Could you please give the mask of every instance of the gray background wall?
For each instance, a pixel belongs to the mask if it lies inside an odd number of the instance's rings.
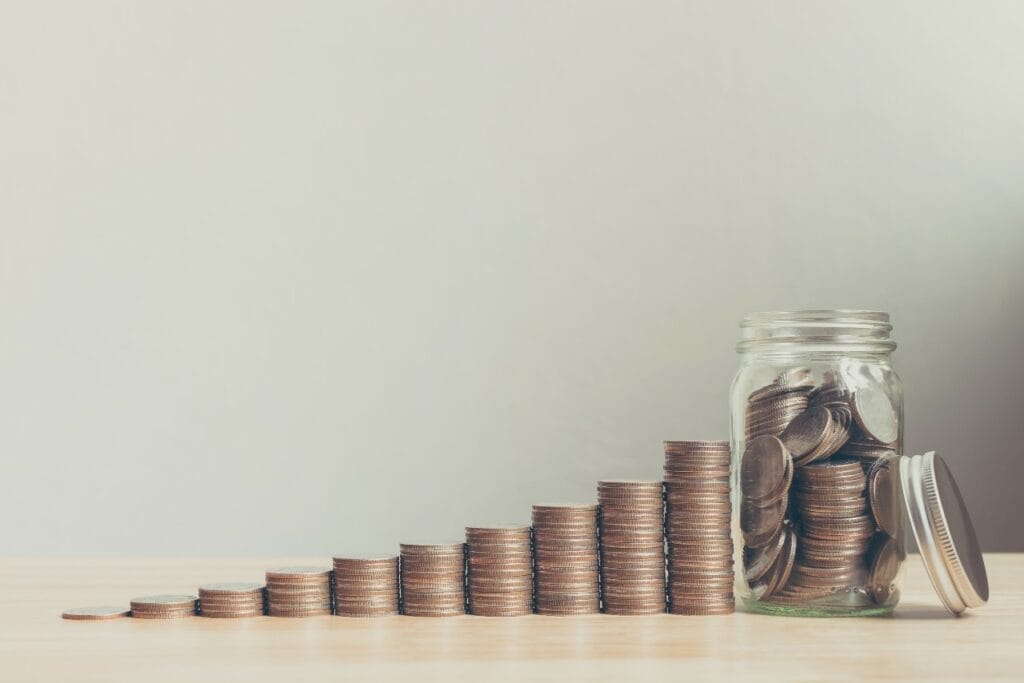
[[[580,2],[73,2],[5,3],[0,24],[0,533],[2,553],[328,553],[419,539],[459,537],[464,524],[527,519],[532,501],[592,499],[598,477],[660,475],[662,438],[724,438],[738,318],[754,309],[867,306],[892,312],[900,347],[895,360],[907,386],[908,450],[939,449],[956,470],[987,550],[1024,550],[1024,515],[1020,512],[1024,226],[1024,4],[1013,2]]]

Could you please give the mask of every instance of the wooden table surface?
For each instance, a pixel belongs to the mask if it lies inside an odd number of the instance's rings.
[[[1024,554],[987,555],[992,593],[990,604],[961,618],[949,617],[932,591],[916,555],[908,559],[902,602],[891,618],[803,619],[741,614],[719,617],[650,616],[527,617],[491,619],[471,616],[442,619],[395,617],[367,620],[335,617],[220,620],[197,618],[169,621],[123,619],[106,622],[77,622],[60,619],[62,609],[95,604],[126,604],[131,596],[165,592],[193,592],[201,582],[261,580],[264,567],[312,560],[329,565],[329,558],[164,559],[0,559],[0,681],[240,681],[387,680],[400,678],[444,681],[654,679],[667,681],[838,680],[904,679],[909,680],[1024,679]]]

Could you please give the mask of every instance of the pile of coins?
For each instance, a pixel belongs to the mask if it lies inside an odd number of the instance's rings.
[[[533,506],[532,516],[534,535],[536,609],[539,614],[561,616],[598,613],[600,609],[599,561],[598,548],[598,506],[590,504],[541,504]]]
[[[401,544],[401,584],[403,613],[410,616],[439,617],[465,614],[465,550],[463,542],[439,544]]]
[[[331,581],[331,570],[319,567],[301,566],[289,566],[266,571],[266,585],[268,612],[270,616],[291,617],[303,617],[332,614]]]
[[[601,591],[604,611],[609,614],[630,615],[654,614],[665,611],[664,493],[662,481],[602,481],[597,484],[600,511]]]
[[[748,398],[745,423],[745,442],[761,435],[779,435],[793,419],[805,411],[808,405],[808,396],[814,387],[810,369],[798,368],[781,373],[772,383],[751,393]]]
[[[899,441],[899,422],[895,407],[883,387],[870,380],[850,388],[833,371],[825,371],[821,384],[815,386],[809,368],[795,368],[784,371],[770,384],[751,393],[748,402],[745,446],[740,466],[740,525],[744,540],[744,578],[758,599],[788,605],[811,603],[825,596],[849,605],[868,596],[880,605],[890,601],[902,551],[895,541],[901,524],[893,450]]]
[[[199,587],[199,604],[200,614],[205,617],[218,618],[242,618],[260,616],[264,615],[265,590],[263,585],[256,583],[244,583],[230,582],[208,584]]]
[[[730,447],[728,441],[665,441],[664,475],[666,494],[666,533],[668,544],[668,610],[674,614],[729,614],[735,611],[733,560],[733,546],[730,530],[731,505],[730,500]]]
[[[519,616],[533,613],[533,573],[531,531],[530,525],[510,525],[493,527],[466,527],[468,580],[468,607],[471,614],[483,616]]]
[[[363,617],[373,617],[395,615],[399,613],[399,560],[397,555],[385,555],[374,557],[333,557],[334,579],[335,613],[340,616]]]
[[[197,610],[197,597],[193,595],[154,595],[135,598],[130,601],[131,616],[135,618],[156,619],[171,619],[195,616]]]

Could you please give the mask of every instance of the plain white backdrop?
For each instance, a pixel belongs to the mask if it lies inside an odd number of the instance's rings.
[[[726,438],[737,320],[751,310],[811,307],[875,308],[892,312],[906,397],[908,451],[939,450],[957,473],[986,549],[1024,550],[1020,504],[1024,310],[1024,6],[1015,2],[113,2],[5,3],[0,26],[0,550],[5,554],[323,553],[461,536],[464,524],[528,520],[531,502],[593,499],[599,477],[660,477],[662,438]]]

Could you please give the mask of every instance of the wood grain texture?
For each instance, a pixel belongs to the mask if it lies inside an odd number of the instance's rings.
[[[655,679],[664,681],[851,680],[1022,680],[1024,667],[1024,554],[987,555],[993,595],[989,605],[958,619],[947,616],[932,591],[916,555],[908,559],[902,604],[891,618],[799,619],[743,614],[721,617],[650,616],[528,617],[497,619],[470,616],[442,619],[396,617],[368,620],[339,618],[219,620],[198,618],[175,621],[72,622],[60,619],[62,609],[93,604],[124,603],[133,596],[150,593],[194,591],[201,582],[261,580],[265,566],[313,561],[329,566],[329,558],[163,559],[0,559],[0,680],[11,683],[26,681],[187,681],[446,680],[566,680]]]

